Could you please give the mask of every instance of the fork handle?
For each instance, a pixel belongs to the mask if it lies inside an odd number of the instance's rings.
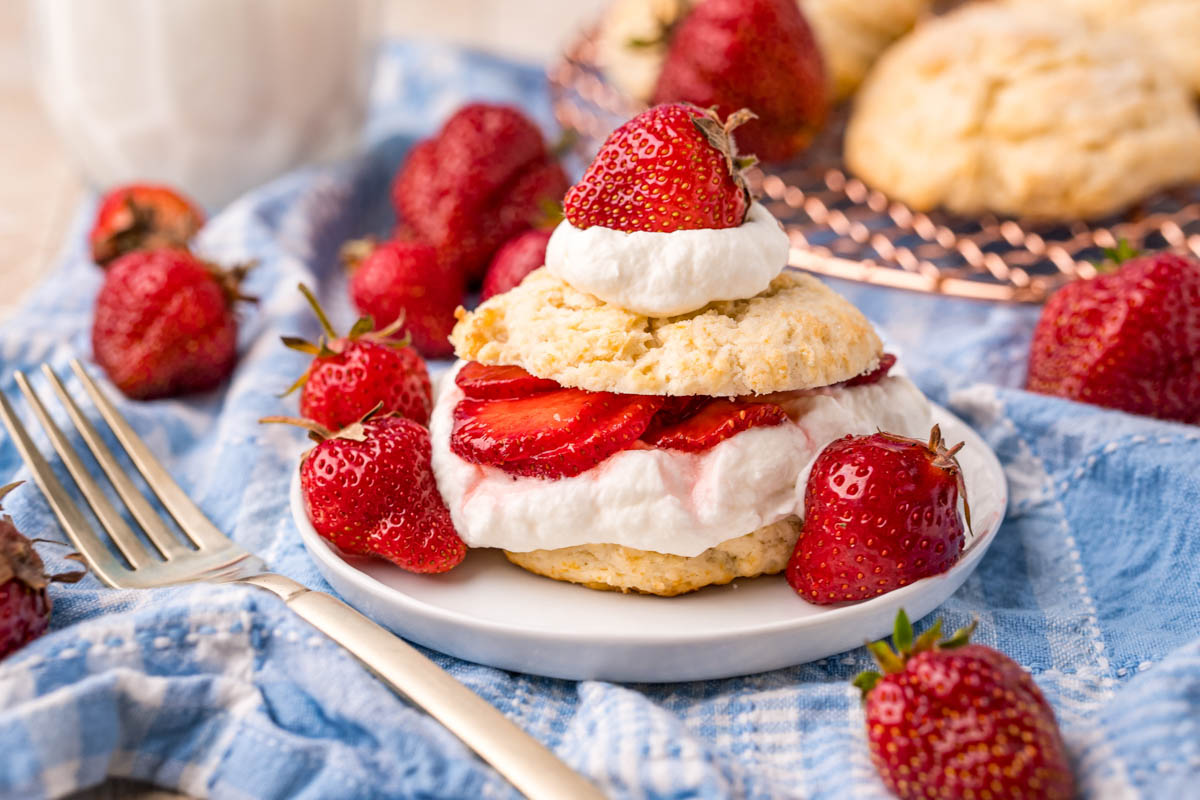
[[[310,590],[285,576],[263,574],[242,580],[274,592],[297,614],[346,649],[387,684],[440,722],[531,800],[603,800],[603,794],[495,708],[397,636],[329,594]]]

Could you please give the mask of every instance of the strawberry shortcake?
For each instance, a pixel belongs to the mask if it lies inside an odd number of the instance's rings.
[[[813,277],[787,270],[788,238],[766,208],[750,199],[741,172],[752,160],[738,155],[731,131],[749,116],[744,111],[722,122],[715,114],[683,103],[652,107],[614,132],[565,202],[565,219],[550,238],[545,264],[515,288],[459,315],[451,338],[460,360],[441,385],[430,424],[434,473],[457,530],[468,546],[502,548],[510,561],[535,573],[595,588],[672,595],[784,569],[797,539],[807,471],[825,445],[842,435],[882,429],[919,437],[929,431],[930,405],[909,379],[889,373],[895,362],[861,312]]]

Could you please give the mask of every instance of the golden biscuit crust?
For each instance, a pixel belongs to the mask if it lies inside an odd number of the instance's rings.
[[[728,583],[738,578],[779,573],[785,568],[799,535],[800,521],[795,517],[790,517],[739,537],[728,540],[693,557],[687,557],[635,549],[613,544],[597,544],[519,553],[504,552],[511,562],[531,572],[557,580],[582,584],[591,589],[651,594],[667,597],[691,592],[709,585]]]
[[[1200,177],[1200,123],[1185,84],[1135,37],[1095,31],[1076,16],[1038,5],[970,4],[922,25],[883,54],[860,90],[845,138],[845,157],[852,171],[873,187],[922,211],[938,206],[971,216],[986,211],[1045,219],[1094,218],[1117,212],[1155,190]]]
[[[471,313],[460,308],[451,340],[459,358],[497,365],[519,365],[533,374],[571,388],[632,394],[730,396],[788,391],[825,386],[854,377],[876,367],[883,346],[871,325],[854,306],[810,275],[786,270],[754,299],[715,302],[693,312],[669,318],[651,318],[627,311],[574,288],[542,268],[530,274],[517,288],[488,300]]]

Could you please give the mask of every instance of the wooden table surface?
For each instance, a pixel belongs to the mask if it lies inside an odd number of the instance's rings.
[[[34,88],[25,37],[25,18],[28,1],[0,1],[0,177],[0,320],[19,306],[23,296],[53,266],[76,205],[88,189],[73,168],[41,110]],[[382,0],[380,27],[381,35],[437,38],[483,48],[529,61],[548,61],[583,23],[595,18],[606,0],[577,0],[569,4],[550,0],[440,0],[436,4],[417,0]],[[111,780],[107,784],[74,795],[73,800],[164,800],[183,796],[131,781]]]

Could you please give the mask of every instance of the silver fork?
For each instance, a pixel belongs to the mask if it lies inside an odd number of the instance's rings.
[[[5,397],[0,392],[0,415],[21,455],[69,537],[98,578],[116,588],[149,588],[190,582],[247,583],[275,593],[291,609],[351,653],[388,685],[433,716],[532,800],[603,799],[602,793],[492,706],[395,635],[329,594],[312,591],[293,580],[267,571],[263,562],[219,531],[172,478],[77,361],[71,361],[72,370],[146,482],[189,541],[181,542],[134,484],[49,365],[42,364],[44,374],[103,471],[154,548],[147,548],[111,503],[21,372],[13,377],[52,444],[125,563],[111,552],[49,467]]]

